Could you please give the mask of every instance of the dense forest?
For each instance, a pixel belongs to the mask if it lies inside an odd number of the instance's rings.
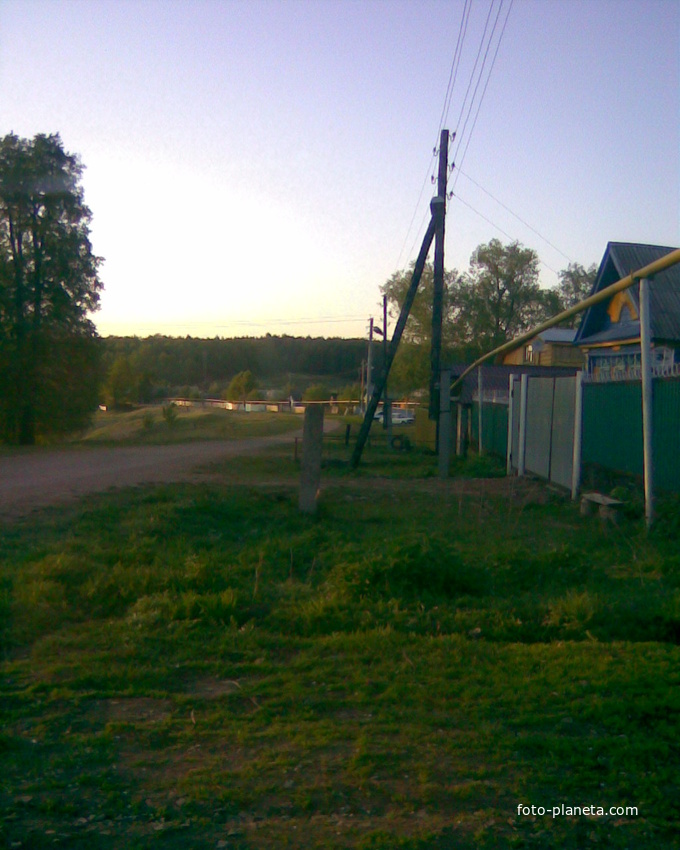
[[[198,392],[219,397],[235,375],[245,371],[253,372],[259,387],[279,387],[286,390],[302,392],[310,381],[320,379],[333,389],[359,382],[361,365],[367,354],[367,340],[356,339],[268,336],[259,337],[199,339],[191,337],[177,338],[157,335],[145,338],[133,337],[108,337],[101,339],[105,392],[108,388],[109,402],[133,402],[148,401],[170,394],[194,395]],[[374,342],[374,363],[378,369],[381,362],[381,345]]]

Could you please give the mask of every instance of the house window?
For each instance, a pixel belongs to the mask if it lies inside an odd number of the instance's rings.
[[[538,352],[536,352],[532,344],[525,345],[525,354],[524,358],[525,362],[530,363],[536,363],[538,359]]]

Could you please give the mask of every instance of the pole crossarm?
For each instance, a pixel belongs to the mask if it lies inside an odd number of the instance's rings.
[[[635,282],[645,278],[650,278],[680,262],[680,249],[676,249],[648,265],[632,273],[548,320],[538,325],[531,330],[505,343],[484,355],[464,370],[451,387],[452,391],[462,382],[465,377],[480,365],[494,357],[513,350],[532,339],[538,334],[591,307],[632,286]]]

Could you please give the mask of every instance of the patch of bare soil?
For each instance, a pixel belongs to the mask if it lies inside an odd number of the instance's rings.
[[[209,441],[174,445],[19,451],[15,454],[0,457],[0,519],[12,519],[24,516],[36,509],[77,500],[90,493],[102,492],[113,488],[135,486],[140,484],[206,480],[206,473],[200,471],[206,465],[232,457],[254,454],[268,446],[292,442],[299,433],[230,441]]]

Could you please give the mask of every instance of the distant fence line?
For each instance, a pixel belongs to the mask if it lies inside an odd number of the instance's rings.
[[[220,399],[192,399],[171,397],[166,399],[164,403],[182,407],[195,407],[224,409],[233,411],[256,412],[289,413],[303,414],[306,407],[314,405],[324,405],[333,413],[347,412],[358,413],[362,412],[360,408],[361,401],[352,399],[348,400],[340,399],[318,400],[293,400],[279,401],[263,400],[241,401],[228,401]],[[418,402],[399,401],[391,403],[393,409],[400,409],[407,410],[418,406]]]

